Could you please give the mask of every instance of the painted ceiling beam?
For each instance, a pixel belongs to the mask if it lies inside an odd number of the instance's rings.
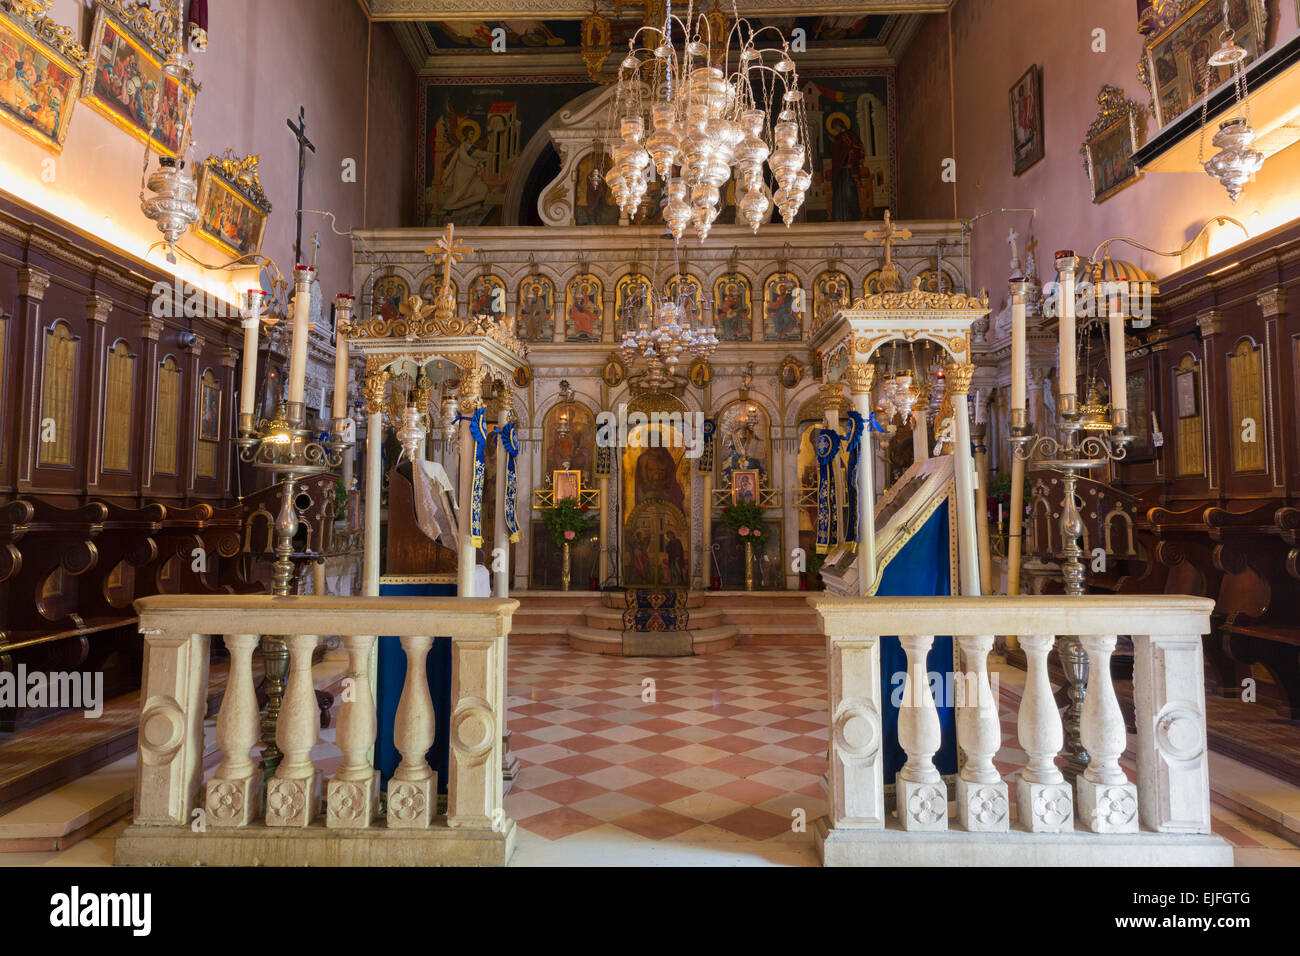
[[[361,0],[374,20],[435,20],[521,18],[538,19],[582,19],[591,13],[591,0]],[[816,0],[806,5],[799,5],[798,16],[913,13],[942,13],[948,10],[953,0]],[[792,15],[790,0],[735,0],[737,10],[744,16],[766,16],[783,17]]]

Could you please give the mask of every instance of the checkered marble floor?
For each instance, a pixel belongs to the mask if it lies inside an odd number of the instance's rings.
[[[825,768],[826,731],[824,650],[816,647],[738,647],[717,655],[673,659],[601,657],[549,646],[519,646],[511,650],[508,701],[512,746],[524,769],[506,798],[506,809],[524,831],[559,843],[582,835],[584,843],[619,838],[691,846],[745,844],[745,850],[775,862],[816,862],[809,825],[826,810],[820,780]]]

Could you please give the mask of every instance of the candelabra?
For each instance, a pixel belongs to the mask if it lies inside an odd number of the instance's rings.
[[[353,421],[345,415],[333,419],[329,435],[313,436],[305,427],[305,404],[300,400],[279,401],[275,417],[255,423],[252,410],[240,410],[237,443],[240,460],[281,480],[280,508],[274,527],[274,560],[271,591],[274,596],[288,596],[293,578],[293,541],[299,528],[295,499],[300,479],[340,468],[346,451],[354,444]],[[283,697],[289,661],[283,636],[263,635],[261,647],[267,684],[267,703],[262,722],[264,774],[271,776],[283,756],[275,741],[278,716]],[[305,355],[307,278],[309,270],[299,268],[295,322],[303,331],[295,336],[295,351]],[[253,327],[252,363],[256,364],[256,326],[265,292],[249,292],[245,306],[245,321]],[[339,315],[340,339],[349,324],[352,296],[340,295],[334,302]],[[291,380],[290,399],[301,394],[301,380],[297,377],[298,387]],[[244,409],[252,409],[251,394],[244,398]],[[336,395],[335,410],[337,417],[340,403]],[[246,383],[253,376],[246,370]],[[246,350],[245,363],[251,361]]]
[[[1124,458],[1132,438],[1127,432],[1127,411],[1120,396],[1124,395],[1123,358],[1123,314],[1112,316],[1112,408],[1095,400],[1095,393],[1080,407],[1075,391],[1074,342],[1075,333],[1074,276],[1077,261],[1072,252],[1059,253],[1056,262],[1061,278],[1058,300],[1061,316],[1060,345],[1061,355],[1057,420],[1053,424],[1058,435],[1032,433],[1028,426],[1025,404],[1025,304],[1031,282],[1016,276],[1010,285],[1013,301],[1013,371],[1010,440],[1015,458],[1061,475],[1064,496],[1059,523],[1063,546],[1062,574],[1066,596],[1075,597],[1084,595],[1086,573],[1080,541],[1085,527],[1076,498],[1078,476]],[[1059,636],[1057,648],[1069,685],[1070,704],[1065,719],[1066,778],[1072,782],[1087,768],[1090,758],[1080,739],[1080,723],[1090,664],[1077,636]],[[1115,342],[1116,319],[1120,334]]]
[[[629,328],[620,347],[620,351],[629,368],[633,367],[639,358],[645,359],[647,383],[653,387],[660,387],[668,382],[683,354],[705,359],[715,351],[719,343],[715,328],[711,326],[693,327],[682,304],[654,296],[653,311],[653,324],[643,320],[635,330]]]

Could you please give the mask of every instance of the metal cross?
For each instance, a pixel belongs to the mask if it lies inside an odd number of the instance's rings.
[[[452,265],[475,251],[454,237],[454,224],[449,222],[446,227],[445,233],[437,238],[432,246],[427,247],[424,251],[427,256],[436,257],[439,264],[443,265],[443,288],[450,288],[450,273]]]
[[[870,228],[862,236],[870,243],[883,242],[884,252],[884,265],[881,270],[881,278],[882,288],[886,288],[886,282],[898,283],[898,273],[892,262],[892,247],[895,242],[902,241],[912,238],[912,233],[909,229],[896,227],[892,222],[890,212],[887,208],[884,213],[883,228]]]
[[[299,147],[296,238],[294,247],[295,255],[295,264],[302,264],[302,231],[303,191],[306,163],[306,153],[309,149],[314,154],[316,150],[313,144],[307,139],[305,131],[305,107],[300,106],[299,121],[296,126],[291,118],[286,121],[288,126],[297,138]]]

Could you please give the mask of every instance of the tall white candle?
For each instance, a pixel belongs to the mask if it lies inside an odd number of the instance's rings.
[[[1026,301],[1027,283],[1022,277],[1016,277],[1011,280],[1010,288],[1012,295],[1012,342],[1011,365],[1011,409],[1026,409],[1027,348],[1026,341]]]
[[[1078,261],[1071,250],[1057,253],[1056,264],[1059,275],[1059,295],[1058,300],[1059,322],[1059,380],[1058,389],[1061,396],[1076,396],[1077,390],[1076,355],[1075,271]]]
[[[1111,309],[1109,316],[1111,399],[1112,412],[1127,410],[1127,378],[1124,335],[1124,315],[1122,309]]]
[[[288,400],[290,404],[303,404],[305,385],[305,375],[308,347],[308,326],[310,315],[310,286],[315,270],[307,266],[298,265],[295,269],[295,291],[292,333]]]
[[[241,415],[250,416],[254,415],[259,325],[266,293],[262,289],[248,290],[245,296],[242,325],[244,334],[240,404]]]
[[[334,380],[333,416],[337,420],[347,416],[347,398],[349,351],[349,341],[344,331],[349,324],[355,297],[347,294],[339,294],[335,299],[338,333],[336,339],[336,358]]]

